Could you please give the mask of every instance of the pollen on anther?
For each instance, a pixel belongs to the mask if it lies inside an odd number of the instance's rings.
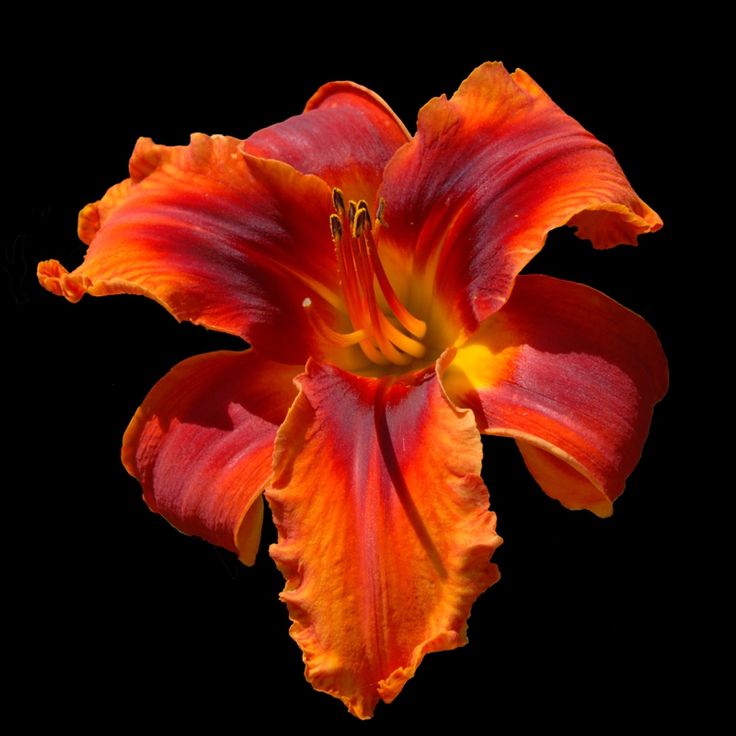
[[[307,297],[303,300],[302,305],[303,308],[308,308],[312,306],[312,302],[311,298]]]
[[[358,209],[353,221],[353,232],[352,234],[354,238],[358,238],[362,235],[364,226],[366,222],[367,210],[363,209]]]
[[[338,216],[334,214],[330,215],[330,225],[332,238],[339,240],[342,236],[342,225]]]
[[[363,224],[368,230],[372,230],[372,222],[371,218],[370,213],[363,199],[359,204],[359,212],[364,212],[364,220]]]

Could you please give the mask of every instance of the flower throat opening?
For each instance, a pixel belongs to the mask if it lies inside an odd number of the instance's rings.
[[[305,299],[303,305],[314,329],[326,341],[338,347],[358,345],[368,360],[377,365],[407,365],[426,354],[426,347],[421,341],[427,331],[426,323],[409,312],[399,299],[389,281],[378,253],[374,236],[374,224],[365,201],[350,201],[346,207],[342,192],[336,188],[332,190],[335,213],[330,215],[330,229],[336,252],[336,257],[347,315],[354,329],[349,333],[336,332],[315,314],[310,299]],[[375,228],[388,227],[383,220],[385,202],[381,198],[375,217]],[[379,293],[383,297],[384,307],[379,302]]]

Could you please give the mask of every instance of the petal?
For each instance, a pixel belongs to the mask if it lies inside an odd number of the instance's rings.
[[[357,717],[369,718],[379,698],[391,702],[428,652],[455,648],[466,642],[466,622],[473,600],[498,578],[497,569],[488,559],[501,540],[495,533],[495,514],[488,512],[488,493],[479,475],[482,449],[472,413],[455,410],[446,399],[433,370],[391,380],[360,377],[311,362],[300,380],[301,392],[278,435],[274,457],[274,478],[266,493],[279,531],[279,543],[270,551],[287,580],[282,599],[287,603],[293,624],[290,632],[303,651],[307,678],[315,688],[340,698]]]
[[[623,491],[626,478],[638,462],[649,428],[654,404],[666,394],[668,379],[666,359],[654,331],[642,318],[590,287],[539,275],[518,276],[512,296],[502,310],[484,322],[477,334],[459,350],[443,377],[444,386],[455,403],[474,410],[480,430],[486,433],[515,437],[530,471],[546,493],[571,509],[586,508],[603,517],[611,513],[611,502]]]
[[[308,354],[308,329],[301,305],[304,297],[331,292],[336,285],[334,249],[329,233],[330,189],[316,177],[304,176],[285,164],[271,163],[266,176],[249,165],[238,151],[240,140],[195,134],[189,146],[161,147],[144,138],[139,141],[130,162],[131,179],[112,188],[101,201],[87,206],[80,214],[79,236],[90,245],[83,264],[71,273],[54,260],[39,264],[39,280],[49,290],[76,302],[86,292],[96,296],[123,293],[143,294],[157,300],[177,318],[243,337],[273,357],[284,362],[304,363]]]
[[[244,564],[252,564],[258,547],[262,509],[260,495],[271,472],[273,445],[277,430],[296,394],[293,378],[302,368],[274,363],[249,350],[244,352],[223,351],[196,356],[180,363],[156,384],[134,416],[124,436],[122,458],[127,471],[140,481],[147,504],[182,532],[200,537],[238,553]]]
[[[661,218],[636,196],[608,147],[601,143],[565,113],[521,70],[509,75],[501,64],[488,64],[476,68],[451,99],[435,98],[420,111],[417,134],[409,145],[399,150],[386,169],[382,193],[387,203],[385,216],[393,246],[413,254],[418,268],[443,275],[437,282],[438,293],[459,315],[469,330],[502,306],[510,294],[514,277],[543,245],[548,230],[566,224],[578,227],[578,236],[593,239],[595,247],[606,248],[619,243],[636,243],[636,235],[661,228]]]
[[[321,87],[309,101],[304,112],[283,122],[258,131],[244,142],[243,150],[252,155],[280,160],[288,163],[299,171],[318,175],[331,185],[341,188],[349,199],[373,202],[380,183],[384,167],[396,150],[410,139],[407,130],[383,99],[367,88],[350,82],[333,82]]]

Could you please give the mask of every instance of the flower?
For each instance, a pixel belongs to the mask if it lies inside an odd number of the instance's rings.
[[[500,543],[481,474],[480,432],[514,437],[533,476],[545,492],[568,507],[607,516],[642,451],[654,405],[667,391],[667,365],[655,333],[641,318],[587,286],[538,275],[519,275],[554,227],[569,224],[598,248],[607,248],[661,228],[660,218],[635,195],[609,149],[561,111],[524,71],[508,74],[500,64],[484,64],[473,72],[450,100],[436,97],[421,110],[414,138],[376,94],[350,82],[328,83],[311,98],[304,113],[241,140],[196,134],[188,146],[164,147],[142,138],[131,157],[130,176],[80,213],[79,235],[89,248],[83,264],[70,273],[54,260],[39,264],[39,279],[46,288],[74,302],[88,294],[137,293],[156,299],[177,318],[240,336],[252,346],[245,351],[208,353],[181,362],[150,391],[124,435],[123,463],[141,483],[147,504],[181,530],[235,551],[245,564],[253,564],[260,537],[263,489],[280,534],[270,553],[285,576],[292,635],[303,650],[307,677],[314,687],[339,697],[356,716],[369,717],[379,699],[392,701],[427,653],[463,645],[471,604],[499,575],[489,558]]]

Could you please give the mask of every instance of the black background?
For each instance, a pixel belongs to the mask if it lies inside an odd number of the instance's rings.
[[[273,727],[293,725],[349,729],[470,722],[591,726],[611,719],[662,721],[685,708],[683,664],[694,644],[683,622],[690,565],[684,547],[685,459],[676,450],[686,355],[679,337],[681,291],[675,269],[686,238],[678,182],[685,149],[676,160],[671,142],[678,134],[677,78],[668,44],[613,32],[609,38],[560,33],[546,43],[509,41],[504,33],[459,34],[456,28],[411,36],[382,18],[336,28],[332,21],[308,41],[288,42],[270,27],[244,29],[239,19],[217,18],[217,32],[200,28],[198,17],[188,17],[176,29],[140,20],[118,43],[104,33],[81,34],[44,50],[42,67],[10,76],[11,128],[6,144],[13,184],[3,226],[3,301],[10,314],[11,369],[18,369],[6,399],[14,413],[9,460],[20,459],[21,474],[7,488],[11,548],[9,581],[17,592],[7,607],[17,626],[11,632],[22,655],[9,664],[17,688],[35,704],[24,710],[29,721],[51,715],[61,724],[207,722],[206,732],[219,732],[218,723],[246,729],[263,718]],[[252,570],[238,565],[233,555],[179,534],[145,508],[136,485],[119,464],[120,438],[132,413],[157,379],[184,357],[214,349],[239,347],[237,340],[172,320],[159,306],[138,297],[86,298],[75,306],[40,290],[34,275],[37,260],[56,257],[71,269],[80,262],[85,249],[75,236],[77,211],[123,177],[136,137],[144,135],[166,144],[184,144],[192,131],[243,136],[299,112],[307,98],[324,82],[347,77],[377,90],[412,129],[418,108],[433,95],[452,92],[476,65],[490,58],[526,69],[568,113],[612,147],[638,193],[664,217],[664,230],[642,238],[640,248],[595,252],[567,231],[553,232],[543,253],[527,269],[592,284],[644,316],[657,330],[671,361],[672,389],[656,413],[644,454],[610,520],[565,511],[535,488],[510,440],[485,439],[484,474],[505,543],[496,556],[503,579],[476,602],[470,622],[470,645],[455,652],[430,655],[393,705],[379,705],[373,723],[360,725],[335,699],[313,692],[303,677],[299,650],[289,637],[286,610],[276,599],[283,582],[266,552],[276,533],[267,521],[259,560]]]

